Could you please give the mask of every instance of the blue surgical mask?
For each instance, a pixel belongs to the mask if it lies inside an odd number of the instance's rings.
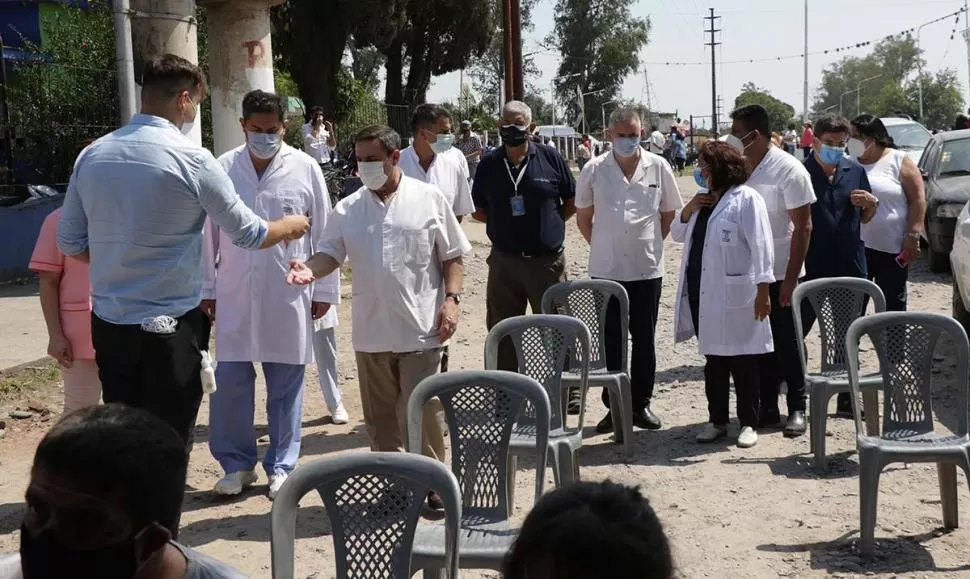
[[[827,165],[837,165],[844,155],[844,148],[823,144],[821,148],[818,152],[818,156],[823,163]]]
[[[450,134],[438,134],[435,141],[430,143],[430,145],[435,154],[440,154],[445,152],[452,148],[454,141],[454,136]]]
[[[254,157],[264,160],[272,159],[279,151],[282,145],[282,139],[278,132],[270,134],[264,133],[258,133],[247,131],[247,144],[250,151]]]
[[[696,184],[700,187],[706,189],[708,188],[708,184],[707,180],[703,175],[701,168],[699,166],[695,166],[693,173],[693,176]]]
[[[617,137],[612,140],[614,153],[622,157],[631,157],[635,155],[639,148],[639,137]]]

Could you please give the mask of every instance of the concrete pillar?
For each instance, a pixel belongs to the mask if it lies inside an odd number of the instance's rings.
[[[194,63],[198,64],[198,44],[195,0],[130,0],[132,15],[132,40],[135,80],[140,79],[146,62],[161,54],[174,54]],[[201,116],[189,137],[201,146]],[[141,99],[141,87],[137,86],[136,94],[139,104]]]
[[[275,93],[271,39],[270,7],[279,4],[283,0],[200,0],[208,9],[209,79],[211,94],[214,146],[214,152],[217,156],[246,142],[239,121],[242,115],[242,100],[246,93],[258,89]]]

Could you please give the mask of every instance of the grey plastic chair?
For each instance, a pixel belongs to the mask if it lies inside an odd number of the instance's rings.
[[[507,337],[513,342],[518,362],[518,372],[534,379],[542,385],[549,398],[552,410],[550,423],[549,448],[556,485],[563,486],[579,479],[579,466],[575,455],[581,446],[591,342],[590,331],[583,322],[570,316],[542,314],[506,318],[494,326],[485,339],[485,367],[490,370],[497,369],[499,344]],[[514,482],[517,466],[517,456],[531,453],[535,446],[537,426],[534,409],[527,403],[513,430],[510,444],[512,456],[509,472],[509,494],[514,498]],[[577,428],[567,428],[565,421],[565,390],[560,379],[569,356],[579,361],[581,405]]]
[[[627,456],[632,455],[632,397],[628,355],[629,333],[629,297],[623,286],[616,282],[607,280],[575,280],[556,284],[547,289],[543,296],[541,306],[542,313],[553,314],[558,311],[581,320],[585,323],[593,337],[589,363],[588,387],[602,387],[609,391],[610,409],[614,422],[614,438],[616,443],[622,443]],[[606,363],[606,325],[607,307],[612,297],[619,302],[621,367],[618,371],[608,371]],[[582,379],[572,366],[569,372],[563,374],[562,381],[564,386],[576,387]]]
[[[451,445],[452,472],[458,478],[462,500],[462,515],[458,554],[461,568],[501,570],[502,563],[517,533],[509,521],[514,505],[509,502],[508,476],[511,434],[517,418],[527,402],[534,408],[536,428],[535,446],[536,472],[535,501],[542,495],[548,442],[551,407],[546,390],[532,378],[516,373],[500,371],[459,371],[435,375],[424,380],[416,387],[408,402],[407,413],[408,449],[413,452],[420,452],[425,403],[433,397],[440,398],[448,426]],[[444,527],[438,525],[418,526],[413,548],[412,569],[424,571],[426,577],[437,577],[446,560]]]
[[[875,436],[864,433],[859,407],[853,407],[860,466],[860,552],[869,555],[873,554],[880,472],[890,463],[937,462],[944,527],[958,527],[958,513],[956,465],[970,478],[970,434],[968,430],[968,381],[970,377],[970,344],[963,326],[950,317],[931,313],[892,312],[873,315],[857,320],[850,326],[846,338],[850,383],[853,395],[858,396],[860,387],[858,345],[863,335],[870,338],[877,354],[884,383],[882,433]],[[939,435],[934,432],[932,405],[933,374],[932,367],[934,352],[940,338],[945,335],[953,342],[956,353],[956,374],[953,380],[958,390],[955,412],[957,424],[952,435]]]
[[[864,303],[871,298],[876,312],[885,312],[886,304],[883,293],[875,283],[862,278],[839,277],[807,281],[798,285],[793,293],[792,308],[796,336],[805,336],[801,315],[802,303],[807,300],[815,312],[821,345],[821,366],[818,372],[808,371],[807,355],[804,347],[798,348],[809,396],[810,448],[814,455],[814,467],[823,471],[827,466],[826,451],[826,431],[828,408],[831,398],[840,393],[849,393],[848,371],[846,363],[845,336],[851,323],[864,315]],[[878,390],[882,385],[882,378],[878,374],[863,376],[861,383],[865,404],[869,410],[866,417],[872,434],[878,429]]]
[[[451,472],[438,461],[418,455],[401,453],[366,452],[319,459],[297,468],[285,482],[273,503],[271,517],[271,544],[272,578],[277,579],[292,579],[294,575],[294,540],[299,501],[313,489],[319,493],[331,522],[336,564],[336,576],[340,579],[405,579],[410,576],[412,546],[420,513],[429,491],[437,492],[445,506],[445,567],[449,579],[458,578],[457,544],[461,509],[458,484]]]

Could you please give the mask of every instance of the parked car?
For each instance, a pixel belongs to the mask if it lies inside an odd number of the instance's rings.
[[[915,163],[919,163],[923,151],[933,135],[921,124],[911,119],[898,117],[886,117],[880,119],[883,123],[897,148],[905,152]]]
[[[970,334],[970,204],[965,204],[957,219],[953,239],[953,245],[950,255],[950,261],[952,272],[952,315]]]
[[[950,264],[949,256],[954,242],[954,232],[957,218],[970,198],[970,129],[939,133],[932,136],[918,164],[925,182],[926,194],[926,214],[923,235],[927,242],[929,267],[932,272],[945,272]]]

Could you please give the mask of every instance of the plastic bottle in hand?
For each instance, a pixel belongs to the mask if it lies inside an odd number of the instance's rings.
[[[210,395],[216,392],[217,388],[215,375],[211,357],[208,351],[203,350],[201,353],[202,355],[202,363],[201,376],[202,388],[205,393]]]

